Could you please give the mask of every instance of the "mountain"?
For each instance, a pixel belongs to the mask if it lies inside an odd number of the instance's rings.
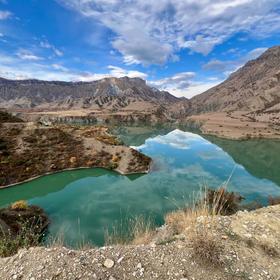
[[[91,111],[108,112],[139,112],[163,116],[174,119],[185,116],[211,112],[245,111],[254,114],[254,118],[266,119],[262,115],[280,112],[280,45],[269,49],[258,58],[248,62],[233,74],[224,82],[189,100],[185,98],[178,98],[165,91],[161,91],[148,85],[141,78],[107,78],[91,82],[73,82],[26,80],[9,80],[0,78],[0,107],[8,109],[44,111],[61,110],[86,109]]]
[[[203,93],[194,97],[190,100],[191,106],[188,114],[198,114],[212,111],[216,112],[223,111],[242,111],[263,113],[280,111],[280,45],[269,49],[256,59],[248,62],[242,67],[230,76],[227,80]]]
[[[171,105],[182,101],[181,100],[165,91],[161,91],[157,89],[149,87],[144,80],[137,78],[132,78],[124,77],[122,78],[106,78],[98,81],[88,82],[69,82],[51,81],[29,80],[12,80],[0,79],[0,107],[16,109],[77,109],[81,108],[86,109],[98,109],[114,111],[123,110],[146,110],[154,107]]]

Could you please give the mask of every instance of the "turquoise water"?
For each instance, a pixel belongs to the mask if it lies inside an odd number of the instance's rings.
[[[55,236],[63,235],[66,242],[71,245],[79,244],[81,240],[99,245],[103,244],[105,231],[115,225],[122,223],[129,218],[140,215],[152,217],[157,224],[161,224],[165,213],[183,206],[192,198],[194,193],[198,191],[204,186],[216,188],[231,177],[228,188],[241,194],[249,201],[257,200],[266,204],[268,195],[279,196],[280,192],[279,158],[280,142],[274,141],[234,141],[224,140],[213,137],[203,138],[197,134],[182,131],[177,129],[125,128],[117,131],[125,143],[134,146],[139,150],[153,158],[153,168],[149,174],[141,175],[122,176],[114,172],[101,169],[88,169],[63,172],[43,177],[22,185],[0,191],[0,207],[20,199],[27,199],[29,203],[39,205],[45,209],[51,220],[50,235]]]

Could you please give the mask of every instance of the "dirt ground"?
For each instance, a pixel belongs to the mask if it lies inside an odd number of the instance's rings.
[[[152,242],[145,245],[124,245],[78,250],[73,250],[62,247],[55,247],[47,248],[39,247],[21,250],[15,256],[0,259],[0,270],[1,280],[19,279],[26,280],[50,280],[59,279],[76,280],[80,279],[119,280],[141,279],[182,280],[229,279],[258,280],[280,280],[280,205],[259,209],[252,212],[239,212],[232,216],[222,217],[218,215],[215,219],[216,230],[212,233],[215,239],[208,242],[217,242],[215,246],[219,247],[217,262],[208,262],[204,254],[197,254],[194,244],[190,240],[188,233],[171,236],[163,232],[169,232],[168,225],[158,229]],[[204,217],[197,217],[197,223],[198,229],[204,222]],[[204,227],[200,228],[205,231]]]
[[[149,171],[151,159],[135,150],[122,144],[117,138],[109,134],[107,128],[103,126],[76,126],[64,125],[46,126],[35,123],[30,122],[26,123],[1,123],[0,136],[0,186],[4,187],[25,181],[43,175],[69,169],[101,167],[117,171],[122,174],[141,173],[145,173]]]
[[[274,114],[274,116],[266,114],[262,115],[252,115],[251,113],[239,111],[230,113],[226,112],[210,113],[198,115],[191,116],[187,118],[187,121],[194,121],[200,124],[200,128],[203,133],[213,135],[220,137],[231,139],[240,139],[261,138],[265,138],[280,139],[280,123],[276,120],[278,120],[278,114],[280,118],[280,113]],[[273,122],[269,121],[273,118]]]

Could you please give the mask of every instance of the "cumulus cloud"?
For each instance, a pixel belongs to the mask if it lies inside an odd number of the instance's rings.
[[[9,11],[0,10],[0,20],[4,20],[8,19],[12,17],[12,13]]]
[[[182,97],[183,96],[189,98],[193,97],[193,96],[203,92],[221,82],[218,78],[212,78],[205,81],[199,81],[199,82],[194,80],[195,76],[195,72],[181,72],[169,77],[163,78],[163,79],[148,81],[149,85],[153,86],[162,90],[165,90],[169,92],[178,97]]]
[[[143,0],[136,0],[132,1],[126,0],[56,0],[65,6],[78,12],[83,16],[99,22],[115,34],[111,42],[113,47],[123,55],[124,62],[128,64],[140,63],[145,65],[148,64],[163,64],[167,61],[176,57],[176,53],[182,49],[186,49],[206,55],[210,53],[216,45],[220,44],[238,32],[242,32],[250,36],[257,36],[262,37],[269,36],[280,30],[280,21],[279,8],[280,4],[278,0],[216,0],[218,1],[206,0],[202,1],[192,0],[185,1],[181,0],[163,0],[159,1]]]
[[[151,85],[159,88],[163,90],[177,89],[182,90],[183,90],[190,86],[190,82],[193,77],[194,79],[195,73],[193,72],[181,72],[169,77],[149,82]]]

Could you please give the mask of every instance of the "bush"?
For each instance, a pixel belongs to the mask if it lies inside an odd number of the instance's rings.
[[[193,251],[194,256],[199,259],[210,264],[215,266],[219,266],[224,264],[223,256],[225,248],[222,242],[216,238],[209,228],[201,228],[192,232],[189,237]]]
[[[9,207],[0,209],[0,256],[6,257],[16,253],[19,248],[26,248],[39,245],[49,224],[49,219],[41,208],[37,206],[27,206],[26,207],[27,203],[22,201],[15,203],[16,207],[12,208],[11,206]]]
[[[271,206],[280,204],[280,196],[276,197],[269,196],[268,199],[268,204],[271,205]]]
[[[244,199],[243,197],[233,192],[227,192],[225,188],[221,187],[221,188],[215,190],[211,189],[206,190],[205,198],[205,202],[208,206],[210,211],[212,211],[212,214],[217,215],[217,214],[224,215],[231,215],[235,213],[239,210],[240,206],[240,202]]]
[[[12,204],[11,207],[12,210],[24,210],[28,208],[28,204],[27,201],[23,200],[19,200],[21,201],[17,201]]]
[[[20,229],[18,232],[15,236],[11,233],[3,234],[0,239],[0,257],[7,257],[17,253],[18,249],[21,248],[28,248],[33,246],[37,246],[40,244],[41,236],[42,235],[37,232],[35,232],[33,228],[28,225],[28,223],[23,223],[20,225]]]

